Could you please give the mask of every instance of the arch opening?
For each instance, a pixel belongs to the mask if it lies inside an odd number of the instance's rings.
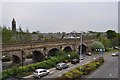
[[[13,63],[20,63],[20,61],[21,61],[19,57],[15,55],[12,55],[12,59]]]
[[[29,53],[26,57],[26,59],[32,59],[33,55],[33,53]]]
[[[71,47],[68,46],[64,48],[63,51],[68,52],[72,52],[73,51]]]
[[[56,48],[51,49],[48,53],[48,57],[53,56],[60,50]]]
[[[33,51],[32,57],[33,61],[38,62],[42,61],[46,58],[45,57],[40,51],[35,51],[37,50]]]

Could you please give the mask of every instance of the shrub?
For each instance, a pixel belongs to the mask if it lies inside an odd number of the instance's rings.
[[[96,69],[99,65],[100,67],[100,63],[101,65],[104,61],[104,58],[103,57],[99,57],[101,58],[96,58],[98,59],[94,60],[91,62],[82,66],[79,66],[72,70],[68,72],[67,72],[61,76],[61,78],[65,78],[64,77],[68,79],[71,78],[76,78],[74,79],[79,78],[83,75],[85,75]]]

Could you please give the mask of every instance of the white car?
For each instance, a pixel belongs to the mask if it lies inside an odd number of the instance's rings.
[[[119,53],[117,51],[116,53],[112,53],[112,56],[119,56]]]
[[[50,73],[49,70],[43,69],[36,69],[33,73],[33,77],[37,78],[41,78],[41,77],[49,74]]]

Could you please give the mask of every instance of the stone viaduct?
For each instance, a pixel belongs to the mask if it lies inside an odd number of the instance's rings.
[[[2,47],[2,55],[9,57],[10,57],[13,62],[17,62],[23,60],[23,58],[26,59],[26,56],[30,54],[32,54],[33,59],[38,60],[36,61],[40,61],[44,59],[45,57],[54,56],[57,51],[73,51],[77,53],[79,53],[80,49],[80,45],[82,45],[82,53],[88,53],[86,52],[91,51],[91,43],[95,40],[91,39],[87,39],[83,40],[83,42],[84,43],[80,44],[80,39],[69,39],[65,40],[61,39],[63,40],[52,41],[48,41],[36,42],[27,43],[15,44],[3,44]]]

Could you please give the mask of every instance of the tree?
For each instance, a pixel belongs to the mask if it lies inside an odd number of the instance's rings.
[[[114,37],[111,41],[113,47],[118,46],[118,37]]]
[[[67,32],[62,32],[62,39],[65,37],[66,33]]]
[[[92,50],[96,51],[94,50],[98,49],[103,49],[104,47],[104,46],[101,42],[97,41],[95,41],[91,44]]]
[[[2,41],[3,43],[7,43],[13,41],[11,40],[13,36],[13,35],[12,31],[7,29],[6,26],[3,26],[2,31]]]
[[[118,33],[118,45],[120,48],[120,33]]]
[[[38,35],[39,40],[40,40],[45,37],[44,36],[44,35],[40,33]]]
[[[100,37],[101,35],[100,31],[99,33],[97,33],[96,37]]]
[[[33,31],[32,34],[39,34],[37,32]]]
[[[107,36],[107,38],[111,40],[115,37],[116,37],[116,32],[113,30],[108,30],[107,32],[106,30]]]
[[[105,37],[100,37],[100,40],[99,41],[103,44],[106,49],[110,47],[111,47],[111,43],[110,40]]]

